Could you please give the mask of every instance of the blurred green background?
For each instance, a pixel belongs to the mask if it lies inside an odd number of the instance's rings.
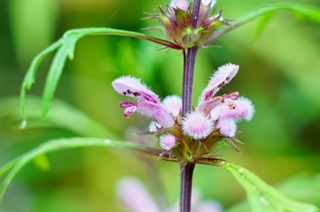
[[[240,145],[241,155],[227,148],[219,153],[229,161],[245,167],[254,172],[269,184],[278,186],[285,194],[296,199],[319,205],[319,134],[320,127],[319,68],[320,53],[319,44],[319,25],[302,20],[287,12],[280,12],[275,15],[259,37],[254,36],[258,22],[252,22],[213,43],[223,48],[201,49],[197,57],[194,86],[194,106],[209,77],[217,67],[229,62],[240,65],[240,71],[230,84],[224,87],[223,93],[236,91],[252,100],[257,110],[252,122],[238,124],[241,131],[237,137],[246,144]],[[49,1],[21,1],[12,0],[3,2],[0,8],[1,24],[1,68],[0,72],[1,118],[0,134],[1,144],[1,165],[51,138],[70,137],[82,135],[40,118],[29,119],[29,126],[24,130],[19,130],[19,106],[17,101],[9,107],[5,104],[10,96],[18,96],[23,77],[33,57],[60,37],[67,29],[90,27],[107,27],[138,31],[146,27],[160,25],[156,20],[139,20],[146,16],[144,12],[156,13],[159,5],[165,6],[168,1],[135,0]],[[56,152],[48,155],[51,165],[50,170],[44,171],[31,164],[25,167],[14,180],[4,198],[2,206],[3,211],[106,211],[126,209],[120,199],[116,196],[114,187],[119,178],[125,176],[135,176],[142,180],[154,196],[164,193],[168,202],[172,205],[179,197],[179,164],[161,162],[154,158],[145,157],[129,151],[121,151],[99,148],[87,148]],[[83,39],[77,44],[74,61],[68,61],[57,89],[55,96],[82,111],[105,126],[114,133],[113,138],[137,140],[132,133],[146,129],[150,120],[135,115],[128,119],[123,118],[123,111],[117,103],[125,99],[112,89],[111,82],[120,75],[132,75],[140,78],[162,97],[171,94],[181,95],[182,63],[182,52],[161,50],[161,47],[155,44],[124,37],[91,36]],[[216,200],[226,209],[230,209],[245,198],[245,193],[232,176],[218,168],[198,165],[195,170],[194,185],[200,189],[205,200]],[[281,2],[285,1],[221,1],[217,5],[218,10],[223,9],[223,17],[234,19],[262,4]],[[51,58],[47,58],[40,67],[35,85],[29,94],[41,96],[43,85]],[[319,0],[309,1],[289,1],[320,6]],[[143,31],[149,35],[162,36],[159,31]],[[91,136],[102,137],[105,135],[92,132]],[[159,186],[160,180],[163,186]]]

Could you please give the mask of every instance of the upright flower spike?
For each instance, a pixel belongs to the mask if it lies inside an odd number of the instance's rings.
[[[125,117],[128,117],[137,110],[139,112],[144,115],[154,118],[161,126],[165,128],[171,128],[174,124],[173,118],[171,116],[161,103],[157,95],[145,86],[139,79],[129,76],[125,76],[119,78],[112,82],[112,85],[115,90],[122,95],[132,97],[137,99],[137,103],[127,102],[120,102],[120,106],[125,109],[124,113]]]

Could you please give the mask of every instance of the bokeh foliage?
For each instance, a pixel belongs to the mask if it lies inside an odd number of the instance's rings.
[[[223,89],[230,91],[237,91],[253,100],[256,107],[256,115],[251,123],[242,123],[239,127],[242,133],[237,137],[246,144],[240,147],[241,155],[227,149],[221,152],[226,159],[248,168],[270,184],[278,184],[296,175],[313,175],[319,171],[319,57],[319,26],[303,20],[297,20],[292,14],[284,12],[273,16],[260,35],[256,36],[258,20],[233,32],[213,43],[223,48],[202,49],[197,57],[194,86],[194,104],[214,69],[223,64],[230,62],[240,65],[240,72],[232,82]],[[51,164],[50,170],[44,172],[31,164],[20,173],[4,200],[3,210],[53,210],[58,208],[77,210],[120,209],[122,206],[114,191],[115,183],[120,176],[133,175],[140,177],[156,196],[159,187],[155,183],[157,176],[163,181],[169,202],[176,201],[179,191],[178,168],[176,164],[158,162],[154,159],[139,156],[132,152],[120,152],[94,148],[88,148],[54,153],[47,156]],[[124,99],[112,90],[111,83],[116,77],[127,74],[141,78],[157,93],[162,97],[169,94],[181,94],[182,56],[180,52],[161,50],[156,44],[120,37],[87,37],[80,41],[76,48],[74,60],[67,63],[55,96],[76,107],[111,130],[117,137],[136,140],[132,133],[146,128],[148,121],[135,116],[125,120],[117,103]],[[154,12],[160,3],[163,7],[167,1],[29,1],[13,1],[4,1],[1,11],[1,77],[0,97],[18,95],[23,76],[31,60],[36,54],[56,40],[65,31],[72,28],[91,27],[109,27],[139,31],[145,27],[159,24],[151,20],[139,21],[144,16],[143,12]],[[4,106],[2,98],[1,103],[1,164],[49,139],[76,136],[82,134],[42,120],[39,114],[38,120],[30,120],[30,126],[24,130],[19,129],[19,108],[13,116]],[[244,192],[231,176],[219,169],[205,166],[197,166],[195,174],[195,186],[201,188],[205,198],[218,200],[227,209],[244,198]],[[296,186],[296,190],[282,189],[287,193],[298,199],[319,205],[314,189],[317,184],[313,177],[295,177],[291,184]],[[223,9],[223,17],[234,19],[261,4],[280,1],[238,2],[221,0],[216,6]],[[40,95],[49,61],[40,67],[37,83],[30,93]],[[304,1],[305,4],[319,5],[319,1]],[[145,33],[161,36],[161,32],[151,31]],[[67,118],[61,115],[62,120]]]

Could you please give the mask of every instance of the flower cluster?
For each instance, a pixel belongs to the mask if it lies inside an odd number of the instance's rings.
[[[112,83],[113,88],[119,93],[125,96],[129,96],[135,98],[137,102],[120,102],[120,107],[124,108],[124,116],[128,117],[135,112],[154,118],[149,127],[149,131],[159,136],[159,142],[161,147],[166,151],[183,161],[194,160],[210,152],[219,141],[229,140],[235,137],[237,130],[237,122],[242,119],[249,120],[253,117],[254,111],[254,107],[250,100],[244,97],[239,97],[239,92],[233,92],[217,96],[215,94],[236,75],[239,69],[239,65],[229,64],[222,66],[214,73],[205,89],[200,96],[198,106],[185,117],[181,117],[182,99],[177,96],[169,96],[160,101],[159,97],[146,86],[138,79],[131,76],[124,76],[117,79]]]
[[[200,6],[199,10],[199,14],[195,19],[192,13],[192,9],[190,4],[188,0],[171,0],[171,3],[167,6],[165,10],[160,7],[160,14],[152,14],[147,18],[154,18],[159,20],[163,27],[167,39],[171,41],[184,48],[189,48],[193,46],[197,46],[200,47],[205,46],[208,41],[212,36],[215,31],[219,26],[226,25],[230,26],[229,22],[222,17],[221,10],[218,14],[214,14],[214,10],[215,0],[202,0]]]

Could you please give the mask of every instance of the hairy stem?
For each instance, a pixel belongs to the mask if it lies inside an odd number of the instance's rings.
[[[197,47],[193,47],[183,52],[184,60],[183,82],[182,93],[182,116],[185,117],[187,113],[191,112],[192,104],[192,89],[193,83],[194,67],[196,55],[198,49]]]

